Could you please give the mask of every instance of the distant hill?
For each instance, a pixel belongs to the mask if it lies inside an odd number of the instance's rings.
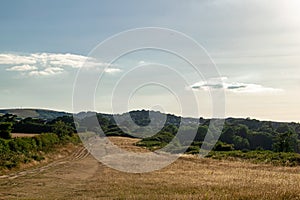
[[[49,110],[43,109],[1,109],[0,112],[0,114],[4,115],[5,114],[13,114],[19,117],[20,118],[28,118],[26,117],[37,118],[47,120],[52,120],[58,117],[67,116],[71,116],[72,114],[66,112]]]

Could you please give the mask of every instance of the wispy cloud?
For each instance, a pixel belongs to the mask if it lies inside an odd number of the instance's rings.
[[[103,71],[110,74],[113,74],[121,72],[121,69],[117,68],[107,68]]]
[[[27,74],[30,76],[46,76],[55,75],[59,74],[63,72],[63,69],[58,67],[50,67],[42,70],[38,70],[32,71]]]
[[[255,93],[276,93],[284,91],[282,89],[274,88],[252,83],[248,83],[230,82],[227,77],[221,77],[219,78],[212,78],[206,81],[202,81],[195,83],[188,88],[190,88],[194,90],[206,90],[204,91],[210,90],[223,89],[224,91],[236,93],[250,93],[248,94]]]
[[[68,68],[70,69],[75,68],[85,67],[87,69],[97,69],[101,68],[101,69],[105,68],[104,72],[110,74],[114,74],[122,71],[114,65],[110,65],[109,63],[102,62],[94,58],[88,57],[86,56],[67,53],[66,54],[56,53],[36,53],[27,55],[15,54],[9,53],[11,54],[0,54],[0,65],[9,65],[5,70],[10,71],[20,72],[24,75],[31,76],[45,76],[61,74]],[[106,68],[108,66],[111,68]]]
[[[8,71],[17,71],[21,72],[28,71],[36,70],[38,68],[35,66],[33,66],[26,64],[23,65],[13,66],[6,69]]]

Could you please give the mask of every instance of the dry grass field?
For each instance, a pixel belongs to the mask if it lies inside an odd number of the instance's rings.
[[[258,165],[245,162],[231,161],[221,161],[209,159],[201,159],[195,156],[185,155],[172,164],[165,168],[154,172],[142,174],[131,174],[118,171],[109,168],[100,163],[96,160],[82,147],[78,147],[66,157],[59,157],[54,161],[42,166],[38,166],[17,172],[11,173],[0,177],[0,199],[152,199],[261,199],[300,199],[300,167],[277,167],[269,165]],[[137,151],[145,151],[147,150],[131,145],[138,140],[114,137],[110,139],[116,144],[128,150]]]
[[[40,134],[26,133],[13,133],[11,134],[13,138],[22,137],[33,137],[37,135],[38,135]]]

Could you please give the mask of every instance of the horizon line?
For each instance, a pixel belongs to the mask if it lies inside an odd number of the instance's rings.
[[[258,117],[242,116],[226,116],[223,118],[216,118],[201,116],[197,117],[189,116],[184,116],[173,113],[167,112],[162,112],[158,110],[149,110],[141,108],[140,110],[138,109],[132,110],[125,112],[115,113],[111,113],[98,111],[94,111],[88,110],[90,111],[71,112],[66,110],[62,110],[58,109],[41,107],[18,107],[4,108],[0,107],[0,111],[3,110],[41,110],[58,112],[62,112],[74,115],[75,114],[77,114],[85,112],[85,113],[92,112],[100,114],[105,114],[112,115],[116,114],[120,115],[131,112],[138,111],[146,111],[159,112],[163,114],[172,115],[179,117],[188,118],[201,119],[199,118],[208,119],[227,119],[231,118],[238,119],[247,119],[270,122],[289,123],[300,123],[299,121],[284,120],[278,121],[280,120],[264,119]]]

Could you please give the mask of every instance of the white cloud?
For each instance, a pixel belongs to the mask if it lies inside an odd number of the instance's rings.
[[[36,61],[38,63],[41,65],[55,66],[64,67],[79,68],[83,66],[87,66],[92,67],[101,66],[105,65],[103,63],[99,62],[95,59],[80,55],[67,53],[66,54],[62,54],[58,53],[59,54],[51,53],[36,53],[31,55]]]
[[[18,55],[14,54],[0,54],[0,64],[8,65],[12,65],[27,64],[34,64],[36,63],[35,59],[31,56]]]
[[[107,68],[103,71],[110,74],[114,74],[122,71],[120,70],[122,69],[115,68]]]
[[[138,65],[142,65],[146,64],[146,62],[142,60],[138,62]]]
[[[63,66],[70,66],[74,68],[80,68],[84,63],[86,59],[84,56],[70,55],[56,55],[55,58],[52,54],[50,61],[50,64],[54,65]]]
[[[284,90],[275,88],[267,87],[257,84],[253,84],[235,83],[231,83],[233,84],[228,84],[226,88],[229,92],[230,91],[237,93],[276,93],[281,92]]]
[[[28,75],[33,76],[47,76],[59,74],[63,72],[63,69],[58,67],[51,67],[47,68],[43,70],[37,70],[29,72]]]
[[[203,90],[207,91],[208,90],[212,90],[223,89],[224,91],[236,93],[246,93],[250,94],[257,93],[275,93],[282,92],[282,89],[267,87],[258,84],[250,83],[229,82],[227,77],[222,77],[218,78],[212,78],[207,81],[201,81],[194,84],[190,86],[191,89],[196,90]]]
[[[65,69],[70,68],[68,69],[84,67],[86,69],[92,70],[103,69],[108,66],[112,67],[114,68],[108,68],[103,71],[107,73],[112,74],[117,73],[122,71],[115,65],[111,65],[108,63],[102,62],[94,58],[89,57],[81,55],[72,54],[68,53],[64,54],[60,53],[34,53],[29,55],[11,54],[0,54],[0,65],[17,65],[15,66],[10,66],[5,70],[10,71],[15,71],[22,72],[22,75],[37,76],[43,76],[54,75],[62,73]]]
[[[26,64],[23,65],[13,66],[9,68],[5,69],[8,71],[21,71],[19,72],[30,71],[35,70],[38,68],[35,66],[33,66]]]

